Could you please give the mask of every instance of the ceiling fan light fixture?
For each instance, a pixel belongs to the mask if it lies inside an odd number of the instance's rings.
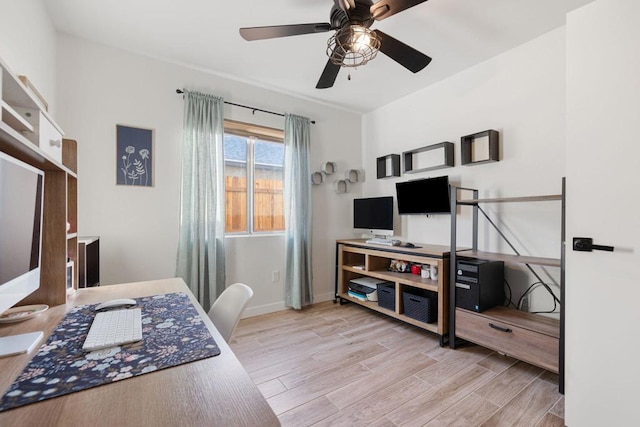
[[[327,54],[333,63],[345,67],[357,67],[365,64],[376,57],[380,47],[380,38],[376,33],[368,28],[361,25],[348,25],[336,31],[327,42]]]

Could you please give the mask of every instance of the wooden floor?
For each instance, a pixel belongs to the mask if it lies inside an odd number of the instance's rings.
[[[557,375],[477,346],[470,346],[454,350],[440,347],[437,336],[354,304],[339,305],[328,302],[318,304],[299,312],[292,310],[250,318],[241,321],[231,342],[232,348],[264,395],[284,426],[469,426],[564,426],[564,398],[557,391]]]

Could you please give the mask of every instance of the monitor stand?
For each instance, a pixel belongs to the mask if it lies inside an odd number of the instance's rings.
[[[3,357],[15,355],[31,351],[40,341],[43,336],[43,332],[40,331],[35,332],[15,335],[4,337],[0,337],[0,358]]]

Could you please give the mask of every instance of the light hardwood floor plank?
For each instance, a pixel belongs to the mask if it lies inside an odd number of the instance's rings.
[[[482,425],[484,427],[507,426],[511,427],[520,426],[535,426],[557,402],[559,398],[555,393],[554,385],[541,379],[537,378],[519,393]]]
[[[425,382],[413,376],[404,379],[364,399],[341,410],[341,412],[318,423],[316,427],[333,427],[337,426],[352,427],[367,426],[390,413],[395,409],[407,402],[411,401],[416,395],[423,393],[431,389],[431,386]]]
[[[502,406],[520,392],[536,378],[544,370],[525,363],[520,362],[513,365],[476,391],[475,393],[493,403]]]
[[[327,396],[338,408],[342,409],[366,399],[372,394],[385,389],[391,384],[398,382],[437,362],[435,360],[423,355],[412,355],[411,359],[405,359],[392,368],[387,369],[383,371],[373,372],[369,375],[351,383],[337,390],[328,393]]]
[[[339,409],[334,406],[325,396],[321,396],[286,412],[280,415],[279,419],[283,427],[290,427],[311,426],[328,417],[339,412]]]
[[[425,425],[425,427],[436,427],[455,426],[459,427],[466,426],[478,426],[484,422],[494,413],[500,408],[498,406],[475,394],[471,394],[454,405]]]
[[[298,311],[289,310],[241,320],[231,343],[232,348],[285,426],[357,426],[396,427],[400,425],[428,425],[433,427],[443,425],[523,425],[556,426],[564,422],[564,399],[557,391],[557,375],[523,363],[478,346],[468,345],[455,350],[439,346],[439,336],[354,304],[341,305],[326,301]]]
[[[387,415],[390,420],[400,426],[422,426],[448,409],[454,404],[463,399],[473,391],[496,375],[496,374],[486,369],[476,365],[471,365],[470,367],[457,373],[427,392],[416,396],[410,401]]]
[[[563,427],[565,426],[564,421],[563,419],[557,416],[550,413],[547,413],[536,425],[536,427]]]

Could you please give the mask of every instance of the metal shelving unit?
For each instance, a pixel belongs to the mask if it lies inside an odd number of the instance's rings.
[[[565,178],[562,182],[562,193],[558,195],[552,195],[500,198],[478,198],[478,189],[451,187],[451,229],[450,278],[449,343],[452,348],[456,348],[456,266],[458,257],[503,261],[507,263],[517,263],[524,264],[533,274],[537,276],[531,265],[554,267],[560,268],[560,301],[564,301],[564,277],[565,263],[564,259],[565,245]],[[550,201],[561,201],[562,206],[561,213],[561,243],[560,258],[545,258],[520,255],[515,247],[509,241],[494,222],[486,215],[479,205],[483,204],[498,203],[549,202]],[[516,318],[520,321],[526,322],[526,328],[534,332],[549,334],[549,318],[516,310],[500,307],[499,310],[490,310],[477,314],[482,316],[484,321],[493,319],[504,321],[508,318]],[[479,213],[482,213],[492,227],[508,244],[514,250],[515,254],[511,254],[487,252],[478,250],[478,225]],[[472,210],[472,246],[470,250],[456,251],[457,235],[458,206],[470,206]],[[560,321],[550,329],[556,329],[559,342],[557,368],[560,392],[564,393],[564,321],[565,315],[564,304],[560,303]],[[491,348],[495,343],[482,341],[487,338],[478,337],[477,342],[467,336],[466,339]],[[471,192],[473,197],[469,199],[458,199],[459,191]],[[527,362],[536,364],[534,359],[512,355]],[[542,366],[546,369],[556,370],[555,363],[552,367],[548,365]],[[493,348],[500,351],[510,354],[502,348]],[[495,329],[495,325],[488,325]],[[541,325],[538,330],[537,324]]]

